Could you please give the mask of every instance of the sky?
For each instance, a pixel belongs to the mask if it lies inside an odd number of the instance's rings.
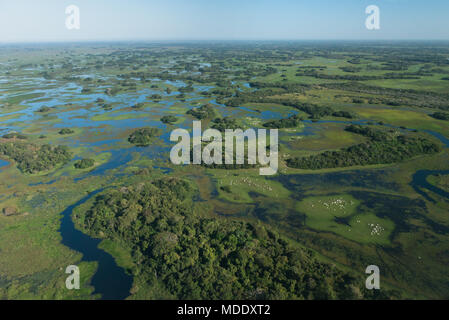
[[[43,42],[66,41],[177,40],[383,40],[449,40],[449,0],[269,0],[68,0],[0,0],[0,42]],[[368,30],[365,25],[365,21],[368,16],[364,11],[368,5],[377,5],[380,10],[380,30]],[[70,5],[76,5],[80,11],[80,30],[70,30],[66,28],[66,8]]]

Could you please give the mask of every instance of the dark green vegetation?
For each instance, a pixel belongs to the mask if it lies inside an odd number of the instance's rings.
[[[298,126],[301,122],[302,119],[296,115],[293,115],[286,119],[282,119],[269,121],[263,124],[264,127],[269,128],[275,128],[279,129],[284,128],[294,128]]]
[[[85,169],[94,166],[95,162],[93,159],[79,159],[81,160],[77,160],[74,164],[74,167],[78,169]]]
[[[175,116],[169,115],[167,116],[165,116],[161,117],[161,122],[168,124],[172,124],[178,121],[178,120]]]
[[[349,119],[353,119],[357,118],[357,116],[355,112],[347,111],[337,111],[332,113],[332,116],[337,117],[345,118]]]
[[[12,133],[4,134],[2,137],[2,138],[7,139],[18,139],[23,140],[27,139],[27,136],[19,133],[17,132],[10,132]]]
[[[136,130],[128,136],[128,141],[131,143],[142,147],[150,145],[150,144],[154,138],[155,137],[161,134],[161,130],[158,128],[142,128],[137,130]]]
[[[95,190],[107,189],[74,209],[73,219],[81,230],[102,239],[100,246],[134,277],[129,299],[212,298],[384,298],[447,299],[449,290],[449,208],[448,195],[449,81],[449,45],[443,42],[400,43],[390,42],[257,42],[198,43],[83,44],[7,46],[0,47],[0,280],[0,299],[93,299],[94,274],[107,279],[99,261],[79,262],[83,253],[61,243],[60,214]],[[177,128],[192,129],[192,120],[201,120],[202,129],[279,129],[279,168],[276,176],[259,176],[259,165],[174,165],[169,161],[171,131]],[[82,290],[65,290],[65,268],[72,264],[81,266]],[[381,291],[364,291],[367,265],[379,265],[381,273]]]
[[[47,144],[41,145],[19,142],[0,142],[0,154],[14,160],[17,164],[17,168],[24,173],[36,173],[49,170],[59,165],[64,164],[71,159],[71,154],[66,146],[52,146]]]
[[[361,165],[387,164],[400,162],[418,155],[435,154],[441,150],[437,144],[424,138],[404,135],[398,133],[394,130],[387,132],[366,127],[350,125],[344,130],[368,137],[370,141],[356,145],[337,151],[327,151],[320,154],[301,158],[292,158],[287,160],[288,167],[317,170],[315,169],[345,167]]]
[[[449,121],[449,113],[440,112],[436,112],[430,115],[436,119]]]
[[[225,118],[215,118],[212,122],[211,128],[218,130],[222,132],[225,132],[226,128],[227,129],[231,130],[240,129],[240,127],[235,119],[227,117],[223,117]]]
[[[41,106],[43,107],[39,108],[38,112],[43,113],[47,112],[51,110],[52,109],[46,106]]]
[[[59,133],[59,134],[64,135],[73,134],[75,131],[71,129],[67,128],[64,128],[60,130]]]
[[[145,104],[143,103],[138,103],[134,105],[133,104],[132,108],[137,109],[141,109],[143,108]]]
[[[158,94],[154,94],[150,96],[149,97],[150,100],[154,100],[157,101],[162,99],[162,96]]]
[[[362,282],[328,264],[318,262],[311,251],[295,248],[285,239],[262,225],[222,219],[203,218],[195,214],[191,201],[191,188],[187,182],[172,178],[106,192],[97,196],[92,205],[79,219],[88,232],[95,235],[103,234],[109,239],[123,242],[132,247],[133,259],[140,262],[138,273],[142,275],[150,285],[161,282],[174,298],[185,299],[348,299],[363,298]]]
[[[209,118],[214,117],[215,113],[214,108],[211,104],[207,104],[198,108],[194,108],[190,110],[189,110],[185,113],[191,115],[199,120],[205,119]]]

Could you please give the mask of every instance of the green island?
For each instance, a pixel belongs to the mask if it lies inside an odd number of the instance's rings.
[[[157,128],[141,128],[131,133],[128,139],[129,142],[136,145],[137,146],[147,146],[150,144],[154,137],[161,134],[161,130]]]
[[[169,115],[161,117],[161,122],[165,123],[166,124],[173,124],[177,122],[178,120],[179,119],[172,115]]]
[[[395,163],[406,160],[418,155],[433,154],[437,153],[441,150],[438,144],[424,138],[416,137],[411,137],[400,134],[394,130],[387,132],[359,126],[350,125],[344,130],[351,132],[367,137],[371,140],[367,142],[359,144],[337,151],[327,151],[320,154],[301,158],[288,159],[286,164],[290,167],[305,169],[316,169],[346,167],[361,165],[370,165]]]
[[[199,107],[190,109],[185,113],[192,116],[199,120],[210,118],[214,116],[215,114],[215,112],[213,106],[210,104],[206,104]]]
[[[78,160],[74,163],[74,167],[78,169],[84,169],[92,167],[95,163],[94,159],[86,158],[88,159],[84,159]]]
[[[0,144],[0,154],[10,159],[14,160],[17,164],[17,168],[24,173],[36,173],[52,169],[57,166],[67,163],[71,158],[71,154],[66,146],[52,146],[48,144],[38,145],[20,142],[4,142]]]

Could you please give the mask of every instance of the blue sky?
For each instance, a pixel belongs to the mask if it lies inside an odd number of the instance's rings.
[[[363,40],[386,39],[442,39],[449,40],[449,0],[257,0],[88,0],[0,0],[0,42],[46,41],[115,40],[275,40],[346,39]],[[381,9],[380,30],[370,31],[365,28],[365,8],[369,5],[376,5]],[[65,7],[72,4],[77,5],[80,9],[81,30],[67,30],[65,26]]]

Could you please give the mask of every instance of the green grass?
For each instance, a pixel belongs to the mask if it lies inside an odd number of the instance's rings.
[[[348,239],[356,241],[360,243],[390,244],[389,240],[389,236],[394,228],[394,224],[390,221],[386,219],[382,219],[372,214],[357,214],[358,201],[349,195],[339,195],[337,196],[327,196],[309,197],[297,204],[297,209],[306,214],[306,225],[311,228],[322,231],[332,232]],[[344,222],[338,222],[335,220],[341,218],[348,220]]]
[[[13,97],[8,98],[3,100],[2,102],[14,105],[17,104],[19,104],[25,100],[35,99],[41,97],[45,95],[44,93],[29,93],[25,94],[20,94]]]
[[[447,175],[432,175],[427,178],[428,182],[446,191],[447,192],[449,192],[449,176]]]
[[[278,199],[279,198],[285,198],[289,196],[290,192],[283,187],[279,182],[268,180],[259,175],[259,168],[255,169],[228,170],[216,169],[208,169],[207,171],[211,174],[216,182],[216,187],[220,198],[231,202],[240,203],[252,203],[253,201],[249,193],[254,192],[270,197]]]
[[[13,119],[19,118],[25,114],[20,113],[16,113],[14,114],[4,115],[0,115],[0,122],[1,122]]]
[[[108,239],[103,239],[99,245],[98,248],[103,250],[113,256],[118,266],[119,266],[127,270],[132,271],[136,267],[131,255],[130,249],[125,247],[125,246],[113,241]]]
[[[380,108],[362,108],[357,110],[358,114],[365,119],[375,120],[398,126],[404,126],[411,129],[426,129],[436,131],[447,135],[449,132],[449,122],[435,119],[424,113],[415,111]]]

